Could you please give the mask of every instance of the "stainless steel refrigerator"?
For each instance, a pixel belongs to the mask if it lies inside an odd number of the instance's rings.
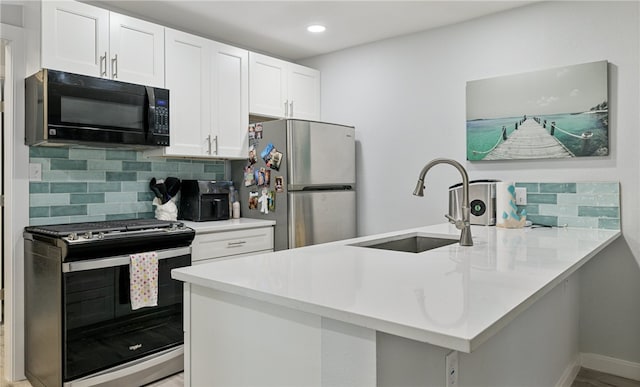
[[[249,129],[249,161],[236,161],[232,163],[234,183],[238,189],[242,217],[271,219],[276,221],[275,232],[275,249],[280,250],[356,237],[355,144],[355,127],[312,121],[286,119],[271,121],[251,125]]]

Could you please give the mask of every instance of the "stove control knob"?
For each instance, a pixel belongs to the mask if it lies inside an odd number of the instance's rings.
[[[104,239],[104,234],[103,232],[99,232],[97,236],[98,239]]]
[[[171,224],[170,229],[170,231],[176,231],[177,229],[177,225],[174,223],[175,224]]]
[[[68,238],[69,240],[73,241],[78,239],[78,237],[77,233],[74,232],[70,234],[69,233]]]
[[[92,239],[93,237],[93,233],[90,231],[89,231],[85,233],[84,236],[85,239]]]

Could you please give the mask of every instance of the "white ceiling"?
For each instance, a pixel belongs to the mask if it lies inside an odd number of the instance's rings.
[[[414,1],[193,1],[95,0],[86,2],[209,38],[294,61],[367,43],[453,24],[490,14],[529,4],[536,1],[434,1],[430,0]],[[306,26],[317,23],[325,25],[328,31],[320,35],[307,32]]]

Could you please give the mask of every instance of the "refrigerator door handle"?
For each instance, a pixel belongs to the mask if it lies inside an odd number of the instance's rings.
[[[301,186],[290,185],[288,190],[299,191],[338,191],[353,190],[355,186],[349,185],[325,185],[305,186],[299,187]]]

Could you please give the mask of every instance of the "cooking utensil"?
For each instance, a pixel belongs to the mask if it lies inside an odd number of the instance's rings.
[[[151,179],[149,186],[151,190],[155,195],[158,198],[162,200],[163,198],[163,196],[159,189],[158,190],[157,183],[155,177]]]
[[[167,192],[170,197],[171,198],[175,197],[180,190],[181,184],[181,180],[175,177],[167,177],[164,182],[167,189]]]

